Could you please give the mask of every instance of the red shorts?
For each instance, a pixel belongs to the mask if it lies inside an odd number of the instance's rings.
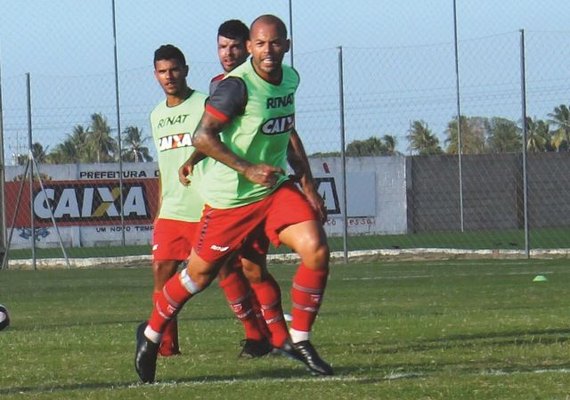
[[[264,225],[259,225],[246,239],[239,251],[239,256],[237,260],[236,267],[241,267],[241,259],[244,258],[259,265],[266,265],[266,258],[269,247],[269,239],[265,233]]]
[[[318,220],[317,215],[302,192],[292,182],[286,182],[267,197],[257,202],[245,206],[227,209],[215,209],[206,205],[198,227],[194,245],[194,249],[199,256],[206,261],[213,262],[240,248],[246,239],[259,237],[255,229],[263,225],[263,230],[268,239],[276,246],[280,245],[279,234],[285,227],[309,220]]]
[[[153,261],[172,260],[177,260],[182,261],[187,259],[191,251],[195,232],[199,222],[188,222],[168,219],[158,218],[154,223],[152,239],[152,251]]]

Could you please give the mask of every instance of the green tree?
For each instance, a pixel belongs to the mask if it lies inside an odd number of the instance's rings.
[[[144,146],[144,141],[145,143],[149,137],[142,137],[142,130],[134,126],[128,126],[123,132],[123,137],[122,141],[123,145],[122,154],[122,160],[130,162],[145,162],[153,160],[148,147]]]
[[[534,120],[530,117],[526,117],[527,135],[527,152],[540,152],[551,151],[552,148],[550,143],[550,139],[551,135],[549,123],[543,120],[534,118]]]
[[[556,107],[555,107],[553,112],[547,115],[551,118],[549,122],[553,123],[557,129],[556,130],[551,137],[551,145],[558,151],[570,151],[570,110],[567,105],[562,104]]]
[[[31,152],[35,162],[39,164],[48,162],[47,152],[48,146],[44,149],[43,145],[38,142],[34,142],[32,145]],[[28,161],[28,153],[24,154],[18,154],[15,162],[19,165],[25,165]]]
[[[335,157],[339,157],[341,156],[341,152],[339,151],[332,151],[330,152],[316,152],[309,155],[308,156],[308,157],[313,158]]]
[[[417,120],[412,123],[408,132],[407,137],[409,144],[408,149],[418,155],[433,155],[442,154],[442,150],[439,143],[439,139],[431,132],[427,123],[421,120]]]
[[[396,149],[397,147],[397,139],[396,137],[392,135],[387,134],[382,137],[382,139],[386,151],[386,155],[398,155],[401,153]]]
[[[99,163],[112,162],[116,161],[116,157],[118,146],[117,142],[110,134],[111,129],[110,128],[105,117],[99,113],[91,114],[91,123],[88,135],[88,152],[90,156],[90,162],[95,162]]]
[[[68,136],[67,140],[69,143],[65,146],[67,150],[71,150],[72,147],[74,149],[68,152],[73,162],[89,162],[93,158],[91,152],[91,147],[89,143],[89,137],[90,133],[88,128],[86,129],[81,125],[76,125],[73,130],[72,134]]]
[[[483,117],[472,117],[460,116],[462,154],[480,154],[485,153],[486,149],[485,144],[485,140],[486,132],[485,123],[487,119]],[[447,137],[445,141],[447,145],[446,152],[449,154],[458,154],[458,131],[457,118],[448,123],[448,126],[446,131]]]
[[[89,132],[81,125],[76,125],[73,129],[72,134],[68,134],[66,139],[55,147],[48,155],[48,162],[55,164],[71,163],[90,162],[92,158],[89,153],[90,147],[88,142],[89,138]]]
[[[507,153],[520,152],[522,149],[522,137],[520,133],[520,130],[515,122],[502,117],[494,117],[486,121],[488,150],[493,153]]]
[[[36,142],[32,144],[32,154],[36,163],[45,163],[47,160],[47,151],[49,147],[44,148],[43,145],[38,142]]]
[[[54,164],[79,163],[79,157],[77,153],[77,149],[69,139],[61,143],[56,146],[48,155],[48,162]]]
[[[355,157],[371,156],[386,155],[388,151],[386,146],[380,138],[374,136],[364,140],[356,140],[348,144],[346,148],[346,156]]]

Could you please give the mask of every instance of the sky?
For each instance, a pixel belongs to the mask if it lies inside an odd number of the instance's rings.
[[[249,23],[258,15],[270,13],[280,16],[289,26],[293,42],[292,61],[301,74],[301,85],[296,98],[298,130],[309,152],[338,151],[341,143],[340,72],[342,65],[345,142],[389,134],[396,136],[399,150],[408,155],[406,136],[411,120],[424,120],[444,144],[446,124],[456,115],[453,0],[356,0],[351,2],[335,0],[287,0],[195,1],[173,0],[166,2],[125,0],[115,0],[116,37],[118,62],[120,120],[116,116],[114,46],[112,0],[0,0],[0,56],[4,150],[6,164],[10,164],[13,154],[26,152],[28,139],[26,73],[30,78],[32,117],[32,140],[52,148],[65,139],[76,125],[88,126],[91,113],[101,112],[115,131],[134,124],[149,136],[148,114],[163,95],[152,74],[152,54],[160,44],[173,43],[185,52],[190,67],[189,84],[199,90],[206,91],[209,79],[220,71],[216,51],[216,32],[218,25],[226,19],[237,18]],[[528,0],[456,0],[460,88],[462,113],[468,115],[501,116],[518,120],[521,107],[520,30],[524,28],[525,38],[528,115],[544,118],[557,104],[568,103],[570,76],[566,66],[568,58],[570,2],[557,0],[532,1]],[[289,14],[289,3],[292,7],[292,19]]]

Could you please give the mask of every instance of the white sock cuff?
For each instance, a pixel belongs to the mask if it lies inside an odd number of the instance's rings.
[[[293,343],[297,343],[302,341],[306,341],[310,339],[310,332],[306,331],[301,331],[290,328],[290,333],[291,339]]]
[[[148,339],[154,343],[158,344],[161,340],[162,334],[151,329],[150,325],[146,325],[148,326],[145,329],[144,334]]]
[[[202,290],[201,289],[191,278],[188,274],[186,267],[181,273],[180,276],[180,280],[182,284],[186,289],[189,293],[193,295],[198,293]]]

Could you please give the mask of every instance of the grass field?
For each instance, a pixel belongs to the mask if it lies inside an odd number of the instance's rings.
[[[525,246],[524,230],[502,230],[500,231],[444,232],[435,232],[395,235],[363,235],[351,236],[347,237],[348,250],[393,249],[438,248],[447,248],[473,250],[489,249],[508,250],[524,250]],[[120,256],[147,255],[151,253],[149,244],[139,246],[130,246],[69,248],[65,249],[69,257],[74,258],[107,257]],[[531,249],[551,249],[570,248],[570,229],[564,228],[544,228],[531,230],[529,238]],[[63,257],[61,249],[57,248],[36,248],[36,254],[37,258],[59,258]],[[9,253],[10,259],[30,259],[32,254],[30,249],[10,249]],[[343,237],[329,237],[328,241],[332,251],[343,251]],[[271,253],[286,253],[290,251],[283,246],[277,249],[271,248]]]
[[[314,330],[313,341],[325,359],[334,365],[336,376],[327,378],[311,377],[300,364],[282,357],[247,360],[237,359],[242,327],[233,317],[216,284],[190,302],[180,314],[182,356],[159,360],[156,385],[139,385],[133,367],[135,326],[150,313],[151,274],[149,268],[18,270],[0,271],[0,302],[8,306],[12,317],[12,326],[0,334],[0,395],[1,399],[368,399],[570,399],[570,260],[551,260],[392,262],[333,266],[325,302]],[[294,266],[278,265],[270,267],[282,287],[285,305],[289,305],[288,292]],[[532,282],[538,273],[548,278],[546,282]]]

